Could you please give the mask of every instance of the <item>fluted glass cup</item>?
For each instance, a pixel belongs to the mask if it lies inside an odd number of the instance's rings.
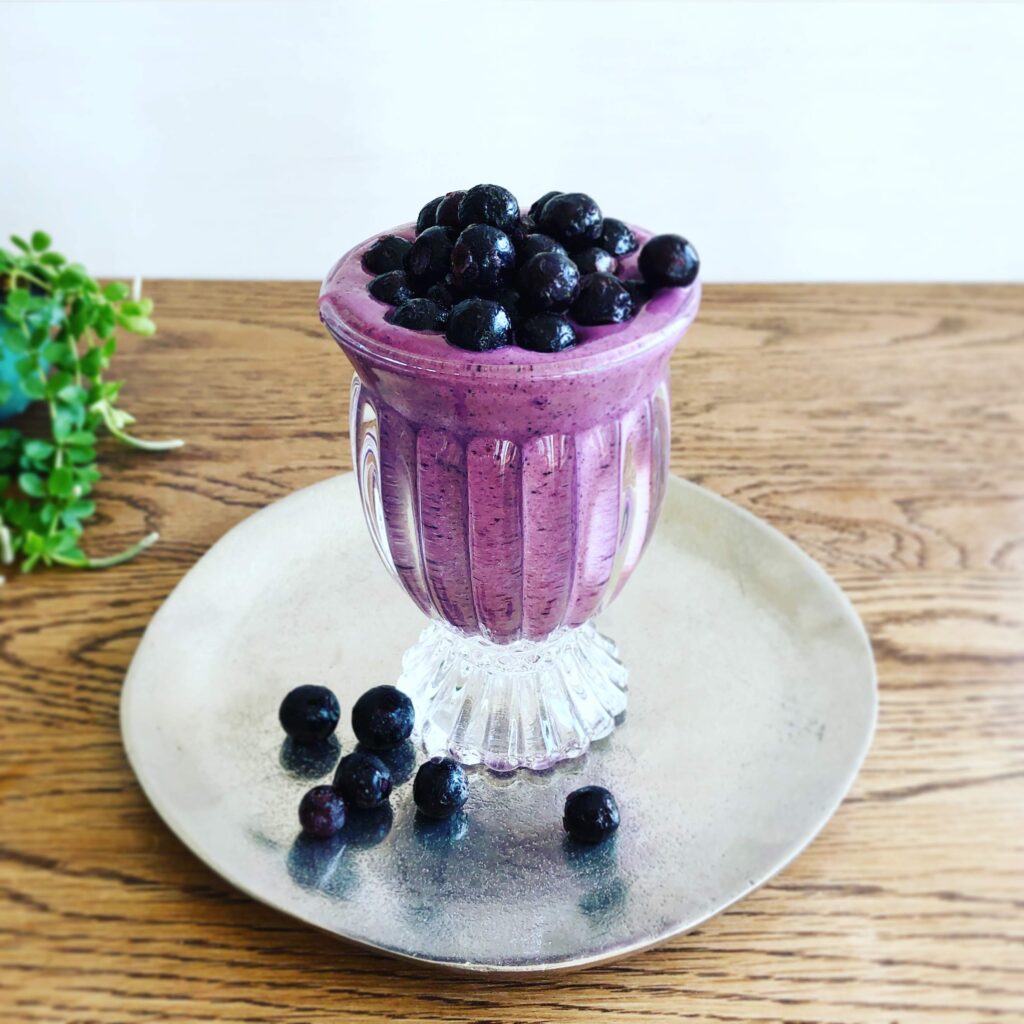
[[[360,257],[372,238],[340,259],[325,279],[320,296],[321,319],[355,366],[349,419],[352,452],[370,536],[384,564],[431,622],[404,658],[399,686],[415,701],[418,733],[426,750],[502,771],[544,768],[585,751],[591,741],[608,734],[625,709],[627,672],[612,641],[599,634],[592,620],[621,592],[651,536],[664,497],[670,444],[668,358],[697,313],[700,285],[658,292],[628,324],[580,329],[581,343],[566,352],[542,355],[514,347],[479,354],[453,348],[438,334],[409,331],[385,323],[386,306],[369,296]],[[623,276],[636,276],[634,255],[626,260]],[[393,232],[413,238],[411,226]]]

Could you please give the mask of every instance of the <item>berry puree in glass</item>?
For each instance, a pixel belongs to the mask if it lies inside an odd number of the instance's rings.
[[[385,561],[420,608],[463,631],[500,643],[544,639],[561,627],[578,627],[612,600],[637,564],[657,518],[664,493],[669,449],[668,359],[698,311],[701,284],[657,290],[628,322],[576,328],[577,344],[562,351],[538,353],[513,345],[479,353],[446,343],[444,333],[409,330],[386,322],[389,306],[370,295],[361,258],[372,238],[342,256],[326,277],[320,293],[320,317],[355,366],[359,381],[354,393],[353,440],[370,526]],[[618,277],[639,279],[634,252],[619,259]],[[409,226],[390,232],[412,240],[415,230]],[[641,247],[651,235],[633,228]]]

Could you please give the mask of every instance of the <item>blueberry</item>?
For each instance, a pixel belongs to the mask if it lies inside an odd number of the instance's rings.
[[[465,228],[472,224],[488,224],[507,232],[513,229],[519,218],[519,207],[517,201],[511,192],[499,186],[481,183],[468,190],[460,203],[458,212],[459,226]]]
[[[340,717],[340,707],[336,696],[327,687],[316,685],[302,685],[292,690],[286,695],[279,708],[279,720],[286,733],[296,742],[309,744],[323,741],[334,733]]]
[[[591,246],[576,252],[572,255],[572,259],[578,268],[581,276],[597,272],[608,273],[614,273],[617,267],[617,261],[610,253],[603,249],[595,246]]]
[[[553,237],[571,250],[584,247],[597,241],[600,237],[603,224],[601,210],[592,198],[582,193],[561,193],[549,199],[542,208],[537,222],[542,232]]]
[[[593,325],[621,323],[631,318],[635,312],[632,295],[623,282],[612,274],[604,273],[594,273],[585,277],[580,286],[579,294],[572,306],[571,315],[578,324]]]
[[[343,798],[331,785],[321,785],[312,788],[304,795],[300,803],[298,815],[300,824],[304,833],[309,836],[317,838],[328,838],[339,832],[344,825],[346,816],[346,808]]]
[[[440,196],[433,199],[423,206],[419,213],[416,224],[416,234],[418,235],[428,228],[436,225],[437,221],[437,209],[444,196]]]
[[[438,819],[449,818],[465,805],[469,794],[468,778],[462,766],[449,758],[434,757],[420,766],[413,784],[413,799],[419,811],[427,817]]]
[[[619,811],[613,795],[605,788],[598,786],[588,786],[576,790],[569,794],[565,802],[563,821],[565,829],[573,838],[583,842],[594,843],[599,842],[612,834],[619,827],[620,821]]]
[[[511,287],[503,287],[494,292],[493,298],[497,303],[503,307],[513,322],[521,315],[521,297],[518,291]]]
[[[427,229],[418,236],[408,252],[405,261],[405,268],[412,284],[417,290],[424,291],[431,285],[442,281],[449,270],[452,247],[456,236],[452,229],[437,225]]]
[[[693,283],[697,276],[699,268],[699,258],[697,252],[689,242],[681,236],[672,234],[653,236],[642,248],[638,260],[638,266],[645,280],[654,287],[685,287]]]
[[[386,802],[392,790],[392,777],[387,765],[378,757],[365,751],[356,751],[341,759],[334,777],[334,786],[350,806],[364,810],[375,808]]]
[[[353,730],[359,742],[373,751],[394,747],[406,740],[412,732],[414,721],[414,712],[412,700],[394,686],[384,685],[372,688],[362,695],[353,706],[351,720]]]
[[[531,206],[528,214],[535,223],[539,221],[540,215],[545,204],[551,199],[563,193],[556,191],[551,191],[546,193],[534,202]]]
[[[517,258],[521,264],[540,252],[556,252],[564,255],[568,255],[564,247],[554,239],[544,234],[535,233],[529,235],[516,245]]]
[[[575,331],[567,317],[557,313],[546,312],[535,314],[525,319],[518,328],[516,335],[516,342],[520,347],[537,352],[558,352],[573,346],[577,341]]]
[[[398,305],[414,297],[414,293],[405,272],[401,270],[393,270],[373,278],[367,286],[369,292],[376,298],[391,305]]]
[[[452,275],[456,287],[468,292],[491,293],[508,279],[514,271],[515,251],[509,236],[503,231],[486,224],[475,224],[466,228],[459,236],[453,248],[451,257]]]
[[[442,331],[448,316],[448,310],[427,298],[413,298],[405,301],[385,315],[385,320],[393,325],[417,331]]]
[[[436,210],[436,224],[452,228],[457,230],[460,226],[459,219],[459,208],[462,200],[466,194],[466,190],[458,190],[447,193],[442,199]]]
[[[626,255],[636,250],[638,244],[635,235],[628,225],[616,218],[604,218],[602,231],[599,240],[599,246],[616,257]]]
[[[434,302],[444,309],[449,309],[454,305],[457,300],[456,292],[454,286],[445,282],[441,282],[430,286],[425,293],[426,298]]]
[[[458,303],[450,313],[446,330],[446,338],[450,344],[467,350],[486,351],[509,345],[512,341],[512,322],[508,312],[497,302],[478,297],[472,297]]]
[[[525,304],[537,311],[562,311],[569,308],[579,292],[580,278],[578,269],[568,256],[557,252],[541,252],[527,260],[520,269],[518,276],[518,285]]]
[[[635,311],[639,311],[640,307],[652,297],[654,289],[642,279],[627,279],[622,281],[623,285],[626,287],[633,299]]]
[[[396,235],[385,235],[375,240],[363,253],[361,262],[364,269],[370,274],[377,275],[402,268],[404,259],[413,246],[408,240]]]

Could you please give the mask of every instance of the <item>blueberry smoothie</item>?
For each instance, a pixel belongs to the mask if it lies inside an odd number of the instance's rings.
[[[592,199],[580,193],[549,193],[523,216],[511,195],[495,186],[477,186],[427,203],[417,223],[374,237],[345,254],[328,273],[320,293],[320,317],[355,366],[358,381],[353,394],[352,441],[368,522],[383,559],[421,610],[468,634],[501,644],[543,640],[562,627],[579,627],[613,599],[634,570],[653,529],[664,493],[669,453],[668,359],[698,310],[697,254],[679,235],[658,236],[603,216]]]

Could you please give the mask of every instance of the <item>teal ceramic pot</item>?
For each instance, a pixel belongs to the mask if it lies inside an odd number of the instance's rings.
[[[0,325],[0,381],[11,386],[13,390],[11,394],[5,402],[0,403],[0,423],[23,412],[28,406],[31,400],[20,387],[19,378],[15,366],[20,356],[11,351],[4,342],[3,329]]]

